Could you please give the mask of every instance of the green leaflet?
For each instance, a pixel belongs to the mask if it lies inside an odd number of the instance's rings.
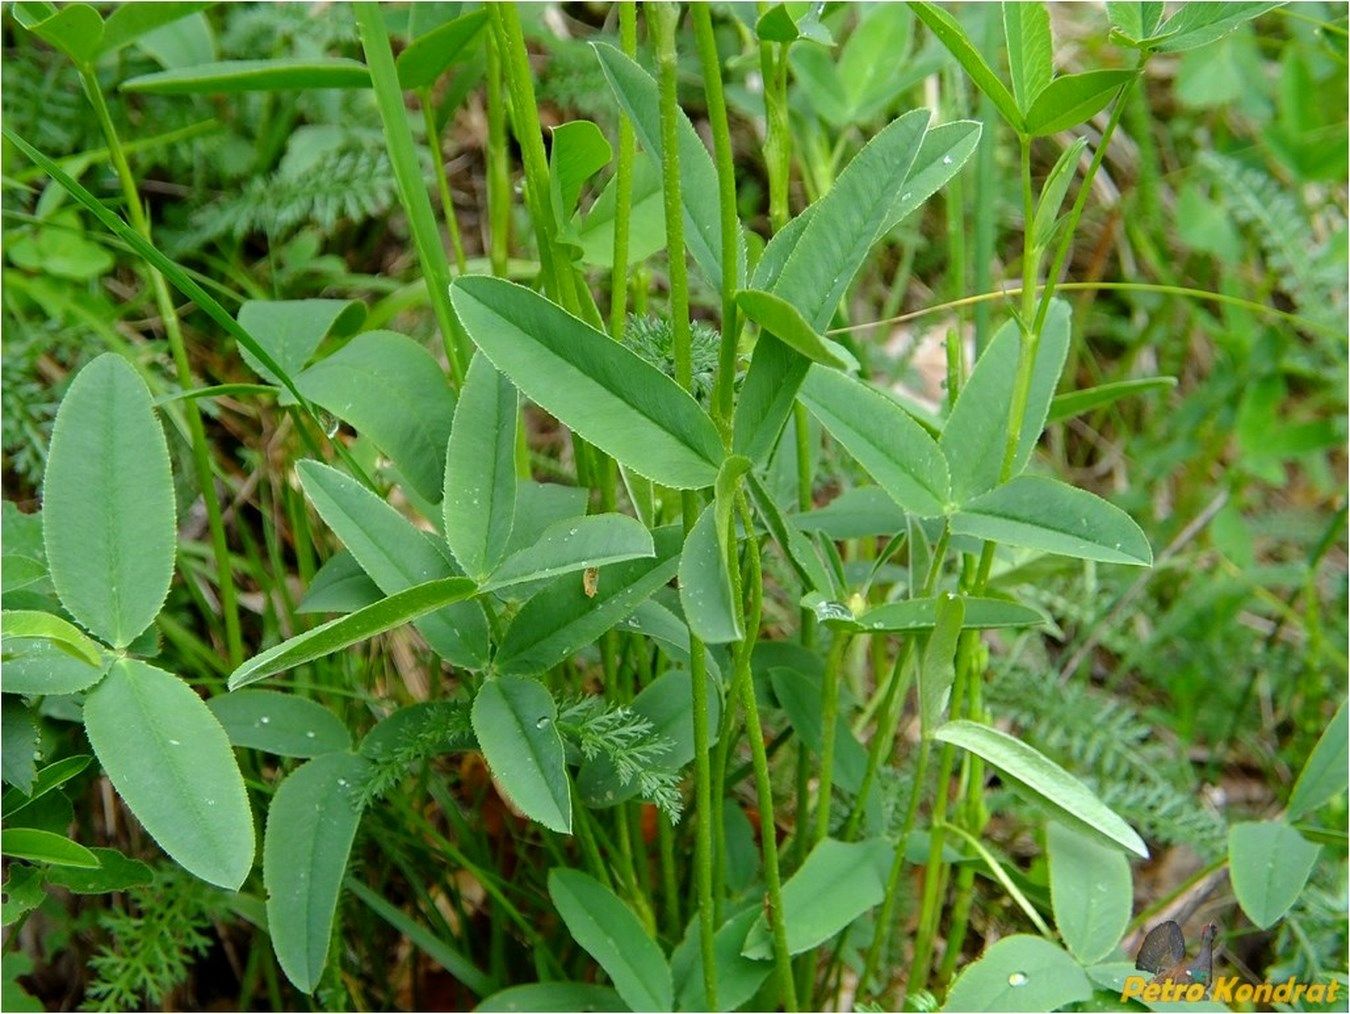
[[[1047,419],[1048,423],[1061,422],[1129,396],[1174,388],[1178,384],[1175,377],[1150,377],[1109,383],[1058,395],[1052,400]]]
[[[737,617],[725,549],[718,537],[715,521],[716,503],[710,503],[704,509],[686,538],[679,565],[679,588],[681,605],[692,633],[707,644],[719,644],[740,641],[744,634]]]
[[[6,640],[13,638],[39,638],[50,642],[89,666],[100,667],[103,663],[103,654],[98,644],[87,637],[71,624],[57,616],[45,612],[24,610],[5,610],[0,616],[0,634]],[[10,692],[28,693],[41,691],[28,691],[12,686],[7,678],[5,689]]]
[[[326,337],[344,338],[353,334],[364,322],[366,311],[364,304],[356,300],[324,299],[302,299],[298,300],[248,300],[241,305],[237,317],[238,322],[272,357],[288,376],[297,376],[307,365]],[[265,380],[280,386],[281,381],[250,349],[241,346],[240,353],[245,362]],[[283,395],[283,404],[290,399]]]
[[[611,513],[558,521],[542,532],[534,545],[520,550],[503,561],[481,586],[486,591],[641,557],[654,556],[651,534],[639,521],[621,514]]]
[[[451,290],[453,305],[470,337],[492,361],[526,395],[588,441],[652,481],[677,489],[696,489],[712,485],[724,453],[714,423],[686,391],[650,363],[531,290],[504,280],[482,276],[456,278]]]
[[[1014,384],[1022,349],[1020,326],[1011,320],[1000,327],[971,372],[942,431],[938,442],[949,465],[952,498],[958,505],[997,486],[999,481],[1005,451]],[[1063,370],[1070,341],[1070,309],[1067,303],[1054,299],[1046,318],[1032,367],[1032,380],[1010,477],[1017,476],[1026,466],[1044,427],[1049,407]]]
[[[33,720],[33,714],[17,695],[5,694],[0,699],[0,773],[5,781],[24,792],[31,791],[36,775],[35,755],[38,741],[37,730]]]
[[[901,507],[925,518],[944,513],[950,494],[949,470],[938,445],[900,406],[871,387],[837,372],[813,366],[802,388],[801,399],[829,432]]]
[[[336,613],[351,612],[371,604],[383,596],[381,590],[369,577],[349,550],[343,548],[325,561],[316,572],[303,598],[296,609],[297,613]]]
[[[217,696],[207,701],[208,707],[224,729],[232,745],[262,750],[280,756],[307,758],[349,749],[352,742],[347,728],[331,711],[314,701],[294,695],[259,689],[247,689]]]
[[[488,678],[475,696],[471,715],[474,732],[497,784],[522,813],[554,831],[570,834],[572,822],[571,794],[562,741],[556,726],[557,708],[545,686],[535,678],[509,675]]]
[[[548,981],[514,986],[494,993],[475,1007],[476,1012],[552,1012],[560,1011],[625,1012],[630,1010],[613,988],[587,983],[559,981]]]
[[[415,620],[428,613],[476,594],[477,588],[470,579],[461,577],[435,579],[410,587],[352,613],[339,617],[264,651],[240,665],[229,677],[228,688],[234,690],[350,646]]]
[[[51,578],[62,603],[81,625],[117,649],[127,647],[155,618],[168,593],[176,556],[175,499],[167,445],[144,382],[122,358],[107,352],[83,367],[68,390],[55,417],[44,482],[43,536]]]
[[[525,604],[508,627],[493,662],[498,672],[526,674],[541,672],[563,661],[630,615],[636,607],[677,574],[682,535],[674,525],[652,532],[656,557],[614,564],[599,568],[595,596],[588,596],[582,582],[568,575],[554,580]]]
[[[554,868],[548,873],[549,894],[575,940],[591,954],[610,977],[619,994],[634,1011],[669,1011],[673,1009],[673,991],[670,970],[661,948],[648,934],[633,912],[610,890],[586,873],[570,868]]]
[[[370,76],[365,64],[348,58],[334,57],[296,58],[263,60],[227,60],[146,74],[131,78],[122,83],[120,90],[150,94],[216,94],[255,91],[288,91],[325,88],[370,88]]]
[[[1295,783],[1289,799],[1287,818],[1293,821],[1311,812],[1347,789],[1347,706],[1343,701],[1313,749]]]
[[[1056,926],[1071,952],[1084,966],[1102,960],[1113,952],[1129,922],[1133,900],[1130,865],[1124,854],[1053,821],[1047,825],[1047,848],[1050,871],[1050,890]]]
[[[388,596],[428,580],[453,576],[454,569],[440,541],[420,532],[398,511],[348,475],[314,460],[299,461],[297,470],[307,497],[381,591]],[[416,626],[437,653],[453,663],[473,669],[485,667],[488,657],[488,635],[486,619],[478,602],[466,602],[446,608],[418,621]]]
[[[877,606],[859,615],[851,628],[860,632],[873,631],[899,632],[930,629],[937,625],[939,598],[916,598],[897,601]],[[1023,604],[995,598],[964,597],[964,603],[962,627],[966,629],[984,629],[1011,628],[1042,625],[1047,622],[1047,617],[1037,609]]]
[[[455,62],[468,45],[474,41],[487,21],[487,11],[481,10],[464,14],[419,35],[400,52],[395,64],[400,85],[406,90],[416,90],[432,85],[442,72]]]
[[[278,787],[269,808],[264,838],[263,874],[267,895],[268,932],[277,958],[288,979],[302,992],[311,993],[317,986],[325,968],[339,892],[362,809],[361,785],[371,769],[369,761],[350,753],[332,753],[309,761],[289,774]]]
[[[988,948],[980,959],[967,966],[953,984],[944,1009],[953,1011],[968,1010],[993,1011],[1058,1010],[1071,1003],[1092,1000],[1092,986],[1080,965],[1060,947],[1040,937],[1019,934],[1003,938]]]
[[[814,847],[800,868],[783,884],[782,899],[786,919],[789,953],[798,954],[828,940],[883,899],[887,872],[896,846],[885,838],[875,838],[855,843],[847,843],[826,838]],[[763,959],[771,958],[772,948],[767,919],[761,913],[752,926],[744,942],[742,953],[748,957]]]
[[[1099,70],[1061,76],[1053,81],[1040,92],[1026,114],[1026,132],[1032,136],[1044,136],[1068,129],[1086,121],[1101,111],[1124,84],[1136,76],[1136,71],[1120,70]]]
[[[965,503],[950,519],[952,534],[969,535],[1010,545],[1084,559],[1151,567],[1152,552],[1145,535],[1135,522],[1120,509],[1093,494],[1052,479],[1036,476],[1021,476]]]
[[[1306,840],[1291,826],[1281,821],[1235,823],[1229,830],[1228,847],[1229,868],[1234,892],[1243,911],[1255,925],[1263,929],[1269,928],[1289,910],[1302,890],[1321,851],[1320,846]]]
[[[956,18],[938,5],[924,1],[910,4],[915,13],[958,61],[980,90],[990,98],[1008,123],[1017,131],[1023,132],[1023,121],[1015,96],[989,66]]]
[[[1051,27],[1048,6],[1042,3],[1003,2],[1002,6],[1003,20],[1013,91],[1019,110],[1025,115],[1035,98],[1050,82],[1053,75]]]
[[[714,956],[717,975],[717,992],[718,1010],[733,1011],[740,1009],[752,998],[773,969],[772,963],[745,957],[740,951],[747,934],[760,911],[759,905],[752,905],[730,918],[717,930],[714,940]],[[706,1011],[711,1008],[707,1002],[702,971],[703,963],[699,939],[698,920],[696,916],[691,922],[684,937],[671,954],[671,976],[678,985],[678,1009],[685,1011]]]
[[[8,856],[48,864],[90,869],[98,869],[99,859],[89,849],[62,835],[42,829],[19,827],[4,829],[0,837],[0,852]]]
[[[775,294],[751,289],[736,293],[736,304],[746,317],[806,358],[821,365],[843,370],[857,370],[857,361],[847,349],[835,342],[817,333],[803,317],[795,305]]]
[[[1135,831],[1103,803],[1079,780],[1024,742],[993,728],[966,720],[952,720],[932,732],[935,739],[953,744],[976,754],[995,767],[1013,783],[1014,787],[1044,807],[1059,821],[1096,839],[1147,859],[1148,849]]]
[[[454,398],[441,369],[426,348],[404,335],[382,330],[363,333],[297,376],[296,383],[304,397],[356,428],[386,454],[404,478],[427,502],[438,503],[443,493],[446,450],[455,410]]]
[[[194,875],[231,891],[240,888],[252,865],[254,849],[253,821],[243,782],[225,732],[200,697],[178,677],[137,660],[121,659],[113,665],[107,677],[86,697],[83,715],[88,738],[114,787],[152,837],[177,862]]]
[[[935,613],[935,625],[921,656],[918,678],[921,727],[925,735],[937,726],[946,707],[948,698],[955,676],[955,655],[959,636],[964,623],[965,613],[964,599],[960,596],[946,593],[937,598]]]
[[[514,386],[482,355],[473,356],[456,408],[446,456],[443,505],[444,529],[447,542],[465,573],[481,581],[501,560],[511,533],[514,519],[517,483],[514,454],[518,432],[519,400]]]

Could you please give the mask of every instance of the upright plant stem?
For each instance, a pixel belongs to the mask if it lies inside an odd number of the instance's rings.
[[[655,36],[659,76],[664,211],[669,254],[670,308],[673,332],[673,356],[676,381],[687,390],[692,387],[692,363],[687,270],[683,229],[678,138],[677,65],[675,35],[678,18],[678,5],[655,3],[648,5],[649,22]],[[713,887],[713,855],[712,820],[721,819],[712,806],[707,693],[704,646],[691,632],[689,649],[692,690],[692,718],[695,753],[696,840],[695,875],[699,909],[700,946],[707,1008],[717,1009],[717,975],[714,946],[715,929]],[[685,533],[691,530],[700,512],[696,493],[686,490],[681,497]]]
[[[506,111],[503,93],[503,71],[500,45],[495,32],[488,32],[486,52],[486,82],[488,135],[486,176],[489,232],[489,251],[492,273],[500,278],[507,275],[510,246],[511,192],[506,133]]]
[[[633,124],[626,112],[621,109],[619,117],[617,165],[615,179],[615,213],[612,266],[611,273],[609,323],[611,336],[618,341],[623,338],[627,309],[627,292],[629,237],[632,202],[633,167],[635,156],[635,137]],[[636,58],[636,0],[624,0],[619,5],[619,29],[621,50],[630,57]]]
[[[382,13],[375,2],[361,2],[353,6],[385,134],[390,159],[432,305],[445,349],[453,382],[457,387],[462,383],[467,355],[467,340],[451,307],[449,297],[450,272],[429,197],[423,184],[403,97]]]
[[[207,516],[226,637],[226,647],[232,667],[243,662],[243,646],[238,603],[221,507],[215,491],[215,477],[202,419],[195,399],[185,399],[183,409],[188,429],[196,478],[201,491]],[[151,226],[96,75],[91,66],[81,66],[80,71],[83,84],[108,145],[108,150],[123,192],[130,224],[147,242],[151,241]],[[158,311],[164,326],[180,387],[186,391],[195,387],[182,330],[167,282],[158,270],[150,268],[148,274]]]
[[[787,940],[786,918],[781,899],[781,886],[772,783],[751,669],[751,653],[756,642],[762,617],[763,588],[759,546],[753,534],[753,520],[743,494],[737,494],[737,507],[747,534],[747,570],[745,584],[749,594],[749,607],[745,607],[740,587],[739,569],[733,568],[732,573],[735,584],[733,599],[744,612],[745,639],[737,646],[735,656],[734,691],[744,709],[760,814],[761,844],[765,884],[765,898],[773,944],[775,965],[786,1010],[794,1013],[799,1008]]]
[[[443,218],[451,241],[457,272],[462,275],[467,270],[467,261],[458,224],[440,141],[440,133],[436,120],[435,104],[430,86],[418,91],[419,103],[423,111],[426,135],[436,177]]]
[[[733,152],[719,59],[709,5],[696,3],[690,10],[696,33],[713,140],[717,173],[722,261],[721,296],[722,328],[717,371],[713,395],[713,414],[725,431],[729,433],[734,405],[734,384],[738,333],[735,291],[737,286],[739,222],[737,217]]]
[[[828,836],[833,784],[834,755],[837,727],[839,688],[839,674],[851,636],[840,630],[836,635],[826,662],[821,688],[821,705],[822,739],[813,843],[818,843]]]

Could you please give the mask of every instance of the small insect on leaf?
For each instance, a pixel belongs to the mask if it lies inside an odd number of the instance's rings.
[[[598,568],[590,567],[583,570],[583,588],[585,593],[588,598],[594,598],[598,590],[599,573]]]

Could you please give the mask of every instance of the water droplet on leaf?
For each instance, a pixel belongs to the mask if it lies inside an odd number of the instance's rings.
[[[1011,987],[1019,987],[1023,985],[1027,982],[1027,977],[1025,973],[1019,971],[1011,973],[1008,977],[1008,982]]]

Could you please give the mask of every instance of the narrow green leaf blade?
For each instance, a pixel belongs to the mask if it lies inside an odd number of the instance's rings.
[[[464,600],[475,594],[478,588],[469,578],[451,577],[432,580],[403,590],[355,612],[335,619],[277,645],[240,665],[228,678],[229,689],[234,690],[350,646],[410,622],[447,605]]]
[[[715,523],[715,504],[710,503],[702,512],[686,538],[679,566],[679,587],[681,604],[692,632],[707,644],[731,643],[742,639],[744,634],[737,617],[726,554],[718,539]]]
[[[555,831],[570,834],[572,820],[571,795],[562,740],[556,726],[557,706],[545,686],[533,677],[509,676],[490,677],[480,688],[474,700],[471,717],[475,735],[498,786],[526,816]]]
[[[389,596],[431,579],[456,576],[448,552],[440,540],[422,532],[387,502],[346,474],[313,460],[302,460],[296,467],[306,494],[323,518],[382,592]],[[437,653],[456,665],[479,670],[487,664],[489,647],[487,621],[478,602],[463,602],[426,616],[415,625]]]
[[[857,370],[857,361],[846,348],[816,332],[793,304],[775,294],[756,290],[743,290],[736,294],[736,304],[746,317],[808,359],[825,366],[843,370]]]
[[[965,503],[951,518],[951,532],[1061,555],[1104,562],[1143,566],[1152,565],[1152,552],[1144,533],[1127,514],[1094,494],[1043,476],[1021,476]]]
[[[953,720],[933,732],[934,739],[953,744],[976,754],[995,767],[1035,802],[1049,809],[1054,816],[1069,826],[1144,858],[1148,856],[1147,846],[1134,830],[1095,796],[1082,782],[1024,742],[993,728],[966,720]]]
[[[1331,799],[1347,790],[1347,774],[1350,764],[1347,758],[1350,741],[1350,729],[1347,724],[1347,705],[1343,701],[1309,756],[1293,788],[1289,801],[1287,819],[1293,821],[1317,809]]]
[[[486,355],[474,355],[456,406],[447,452],[443,501],[444,529],[451,550],[467,574],[481,581],[500,561],[510,538],[514,518],[517,483],[514,456],[518,432],[519,400],[515,387],[492,366]]]
[[[585,983],[558,981],[549,981],[513,986],[492,994],[475,1008],[476,1012],[554,1012],[560,1011],[625,1012],[631,1009],[611,987]]]
[[[1061,76],[1048,84],[1039,94],[1026,113],[1026,131],[1033,136],[1044,136],[1074,127],[1088,120],[1103,109],[1124,84],[1137,75],[1133,70],[1098,70]]]
[[[132,887],[148,884],[153,880],[154,872],[146,863],[127,857],[117,850],[108,848],[93,848],[89,850],[99,862],[98,869],[67,868],[47,871],[46,882],[60,885],[75,894],[100,894],[126,890]]]
[[[669,1011],[673,1009],[673,990],[669,966],[659,945],[652,939],[634,913],[609,889],[587,874],[575,869],[557,867],[549,871],[548,884],[550,896],[573,937],[601,966],[609,976],[620,996],[634,1011]]]
[[[1208,4],[1183,4],[1162,26],[1160,31],[1141,43],[1145,48],[1156,48],[1165,52],[1179,52],[1205,45],[1236,29],[1239,25],[1283,4],[1279,2],[1227,2]]]
[[[685,390],[645,360],[536,293],[506,280],[482,276],[456,278],[451,290],[454,307],[471,338],[487,356],[526,395],[581,436],[633,470],[662,485],[678,489],[696,489],[712,485],[724,453],[714,423]]]
[[[951,493],[947,464],[935,440],[897,404],[868,385],[835,371],[813,366],[802,388],[801,399],[827,430],[901,507],[925,518],[943,514]]]
[[[68,389],[54,422],[44,482],[43,525],[47,557],[52,580],[63,605],[81,625],[116,648],[124,648],[151,624],[166,598],[173,573],[176,550],[175,501],[167,444],[145,383],[121,357],[107,352],[85,366]]]
[[[21,828],[5,828],[0,836],[0,852],[11,857],[60,866],[94,869],[99,867],[99,860],[89,849],[62,835],[46,830],[19,827]]]
[[[1163,376],[1113,382],[1059,395],[1052,400],[1047,419],[1048,423],[1062,422],[1130,396],[1171,389],[1177,385],[1177,378]]]
[[[124,658],[113,665],[107,677],[86,698],[83,714],[87,735],[111,783],[148,832],[173,859],[196,876],[232,891],[240,888],[252,865],[254,850],[253,822],[243,782],[226,734],[201,698],[178,677],[140,661]]]
[[[931,629],[937,625],[938,599],[930,597],[905,600],[878,606],[863,613],[857,618],[856,629],[862,631],[904,632]],[[967,629],[1013,628],[1042,625],[1048,621],[1044,613],[1029,606],[1001,599],[964,597],[963,627]]]
[[[990,98],[1008,123],[1020,133],[1023,129],[1023,120],[1014,95],[990,67],[958,21],[948,12],[936,4],[924,0],[909,4],[915,13],[958,61],[980,90]]]
[[[597,568],[608,564],[655,555],[651,533],[638,520],[616,513],[609,513],[559,521],[543,531],[535,545],[520,550],[503,561],[482,586],[483,592],[526,582],[544,579],[588,568]]]
[[[1261,929],[1269,928],[1289,910],[1302,890],[1321,851],[1319,846],[1308,841],[1291,826],[1281,821],[1239,823],[1230,828],[1228,843],[1229,868],[1234,892],[1245,914]]]
[[[99,646],[71,624],[53,614],[29,610],[5,610],[0,616],[0,634],[5,638],[40,638],[56,644],[69,654],[91,666],[98,667],[103,665],[103,653]],[[25,693],[30,692],[11,686],[6,679],[5,691]]]
[[[371,770],[370,762],[351,753],[333,753],[308,761],[288,775],[277,788],[269,809],[264,837],[263,874],[267,897],[268,932],[278,961],[290,981],[303,993],[313,993],[324,971],[343,877],[362,810],[361,785]]]
[[[268,60],[227,60],[156,72],[133,77],[122,83],[121,90],[134,93],[155,94],[224,94],[255,91],[285,91],[332,88],[345,89],[371,87],[370,76],[365,64],[348,58],[332,57],[284,57]]]
[[[1050,891],[1056,926],[1071,952],[1084,966],[1101,961],[1114,951],[1129,922],[1133,900],[1131,873],[1128,860],[1119,850],[1105,846],[1053,820],[1047,827],[1047,847],[1050,871]]]

